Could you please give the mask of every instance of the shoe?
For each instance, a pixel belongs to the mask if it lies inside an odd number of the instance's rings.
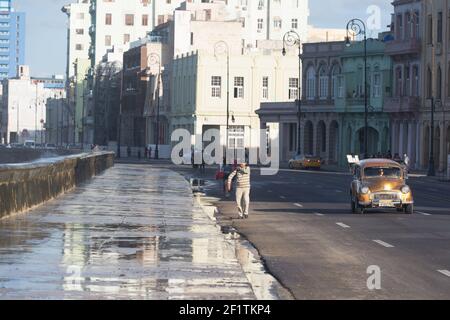
[[[248,214],[244,214],[244,219],[248,219],[249,217],[249,215]]]
[[[239,214],[239,219],[244,219],[244,216],[241,214]]]

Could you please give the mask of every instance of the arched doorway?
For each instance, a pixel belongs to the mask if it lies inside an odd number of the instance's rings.
[[[320,121],[317,125],[317,129],[316,142],[317,140],[315,154],[317,156],[321,156],[326,153],[326,126],[324,121]]]
[[[332,121],[330,125],[329,132],[329,162],[335,164],[338,162],[339,146],[339,126],[337,122],[338,121]]]
[[[368,127],[368,148],[367,153],[369,157],[381,151],[380,149],[379,151],[379,134],[377,130],[372,127]],[[362,154],[364,150],[364,146],[365,140],[364,138],[365,128],[363,127],[357,131],[357,139],[358,137],[356,148],[356,153],[358,154]]]
[[[305,124],[304,131],[304,154],[309,155],[313,154],[313,136],[314,134],[313,129],[313,125],[311,121],[307,121]]]

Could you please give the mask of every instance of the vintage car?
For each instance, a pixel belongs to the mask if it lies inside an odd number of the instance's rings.
[[[375,208],[395,208],[400,212],[412,214],[414,210],[414,203],[412,191],[406,183],[407,177],[406,169],[400,164],[394,161],[386,159],[370,159],[357,162],[352,165],[352,171],[354,178],[351,184],[351,188],[350,192],[351,198],[351,206],[352,212],[360,214],[364,213],[366,209]]]
[[[321,168],[321,160],[319,157],[315,157],[310,155],[298,155],[289,161],[289,168],[292,169],[317,169],[317,170]]]

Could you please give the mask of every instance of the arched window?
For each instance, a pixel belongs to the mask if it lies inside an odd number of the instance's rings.
[[[341,75],[341,69],[338,65],[334,65],[332,71],[332,86],[331,90],[332,96],[333,99],[340,98],[341,96],[341,91],[343,91],[343,87]]]
[[[420,82],[419,73],[419,69],[417,65],[414,65],[412,70],[413,74],[412,73],[413,78],[412,87],[412,96],[418,97],[419,95],[419,88]]]
[[[399,97],[403,95],[403,89],[402,91],[403,85],[403,79],[402,68],[403,67],[399,66],[395,69],[395,96]]]
[[[319,72],[319,98],[323,100],[324,100],[328,98],[329,78],[327,74],[324,66],[321,66]]]
[[[313,66],[310,66],[307,71],[306,78],[306,89],[307,99],[310,100],[314,100],[316,95],[315,93],[316,91],[316,74]]]
[[[381,83],[381,75],[380,70],[378,66],[375,66],[372,83],[373,89],[372,87],[373,97],[378,98],[382,96]]]

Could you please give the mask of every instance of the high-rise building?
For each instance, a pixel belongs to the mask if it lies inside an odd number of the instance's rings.
[[[88,51],[89,53],[90,40],[89,29],[91,25],[91,20],[89,12],[90,0],[77,0],[77,2],[67,5],[62,8],[62,11],[67,14],[68,18],[67,43],[67,80],[75,74],[75,64],[77,60],[85,60],[89,59]]]
[[[15,12],[12,6],[12,0],[4,0],[0,2],[0,80],[10,77],[14,77],[16,74],[18,65],[23,65],[25,62],[25,13]]]

